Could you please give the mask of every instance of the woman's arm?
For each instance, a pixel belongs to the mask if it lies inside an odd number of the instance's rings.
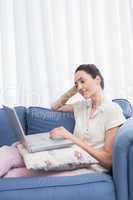
[[[76,87],[74,85],[73,87],[60,97],[57,101],[52,104],[51,108],[56,111],[66,111],[73,112],[73,106],[70,104],[66,104],[66,103],[71,97],[77,93]]]
[[[105,143],[103,147],[97,149],[93,147],[86,142],[79,139],[75,137],[72,138],[72,141],[78,145],[99,161],[100,165],[104,167],[105,168],[110,170],[112,166],[112,148],[114,141],[114,140],[118,127],[114,127],[116,128],[112,128],[106,132]]]
[[[75,136],[66,130],[65,128],[61,127],[60,128],[56,128],[51,131],[51,136],[54,135],[62,135],[64,138],[72,140],[73,142],[82,148],[99,161],[100,165],[104,167],[105,168],[110,170],[112,166],[112,145],[113,147],[114,140],[118,127],[112,128],[110,129],[106,132],[105,143],[103,147],[104,148],[101,148],[97,149],[88,144],[88,142],[86,142]]]

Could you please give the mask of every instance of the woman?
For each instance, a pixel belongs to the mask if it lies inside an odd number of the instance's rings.
[[[33,176],[60,175],[62,176],[67,175],[75,175],[83,173],[89,173],[94,171],[98,171],[107,172],[111,169],[112,165],[112,147],[117,130],[119,126],[123,124],[125,120],[120,107],[115,103],[106,99],[103,93],[104,85],[104,81],[102,76],[100,72],[95,65],[91,64],[86,65],[81,65],[76,69],[74,77],[75,81],[75,86],[62,96],[53,104],[52,108],[57,111],[67,111],[74,112],[76,123],[75,127],[74,134],[72,134],[62,127],[57,128],[53,129],[50,133],[50,137],[63,137],[71,140],[90,154],[98,160],[100,164],[91,165],[89,169],[84,169],[58,173],[46,173],[42,171],[27,170],[22,159],[19,154],[18,149],[12,146],[10,147],[5,146],[1,148],[0,155],[4,158],[8,158],[8,165],[7,164],[7,159],[0,163],[0,176],[7,177]],[[67,100],[78,92],[83,96],[84,100],[77,102],[73,104],[66,104]],[[13,160],[13,154],[15,163],[9,161]],[[9,158],[10,154],[10,160]]]
[[[95,170],[102,171],[110,170],[112,166],[112,148],[114,141],[115,136],[120,125],[124,123],[125,119],[123,115],[120,107],[115,103],[111,101],[107,100],[103,93],[104,85],[104,81],[102,76],[99,70],[95,65],[91,64],[81,65],[76,69],[74,77],[75,81],[75,86],[57,100],[52,106],[53,110],[60,111],[67,111],[74,112],[76,123],[75,127],[74,134],[72,134],[62,127],[56,128],[51,131],[51,137],[57,137],[61,136],[71,140],[82,148],[94,157],[99,161],[99,165],[94,165],[91,167]],[[82,95],[84,99],[83,101],[77,102],[74,104],[66,104],[67,100],[73,95],[77,92]]]

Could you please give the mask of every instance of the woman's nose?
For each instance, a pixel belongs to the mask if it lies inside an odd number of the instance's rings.
[[[77,89],[80,90],[82,89],[82,85],[80,84],[78,84]]]

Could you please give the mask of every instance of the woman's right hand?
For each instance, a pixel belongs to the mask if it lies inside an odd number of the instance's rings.
[[[51,108],[56,111],[73,111],[71,104],[70,106],[65,103],[71,98],[71,97],[77,93],[77,91],[76,86],[73,86],[73,87],[63,94],[56,102],[52,103]]]
[[[75,85],[68,91],[68,95],[70,93],[71,96],[75,95],[77,93],[77,89]]]

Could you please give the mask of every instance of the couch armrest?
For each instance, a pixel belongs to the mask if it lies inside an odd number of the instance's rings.
[[[130,149],[129,158],[129,200],[132,200],[133,198],[133,141]]]
[[[131,149],[133,142],[133,118],[129,118],[124,124],[118,131],[115,142],[113,148],[113,177],[115,185],[116,190],[117,200],[129,200],[130,192],[129,188],[133,187],[133,186],[129,185],[133,183],[133,180],[131,182],[131,178],[129,179],[130,176],[131,177],[133,178],[133,173],[132,169],[129,168],[132,167],[133,167],[130,160],[131,154],[130,154],[132,147]],[[133,158],[132,159],[133,161]]]

